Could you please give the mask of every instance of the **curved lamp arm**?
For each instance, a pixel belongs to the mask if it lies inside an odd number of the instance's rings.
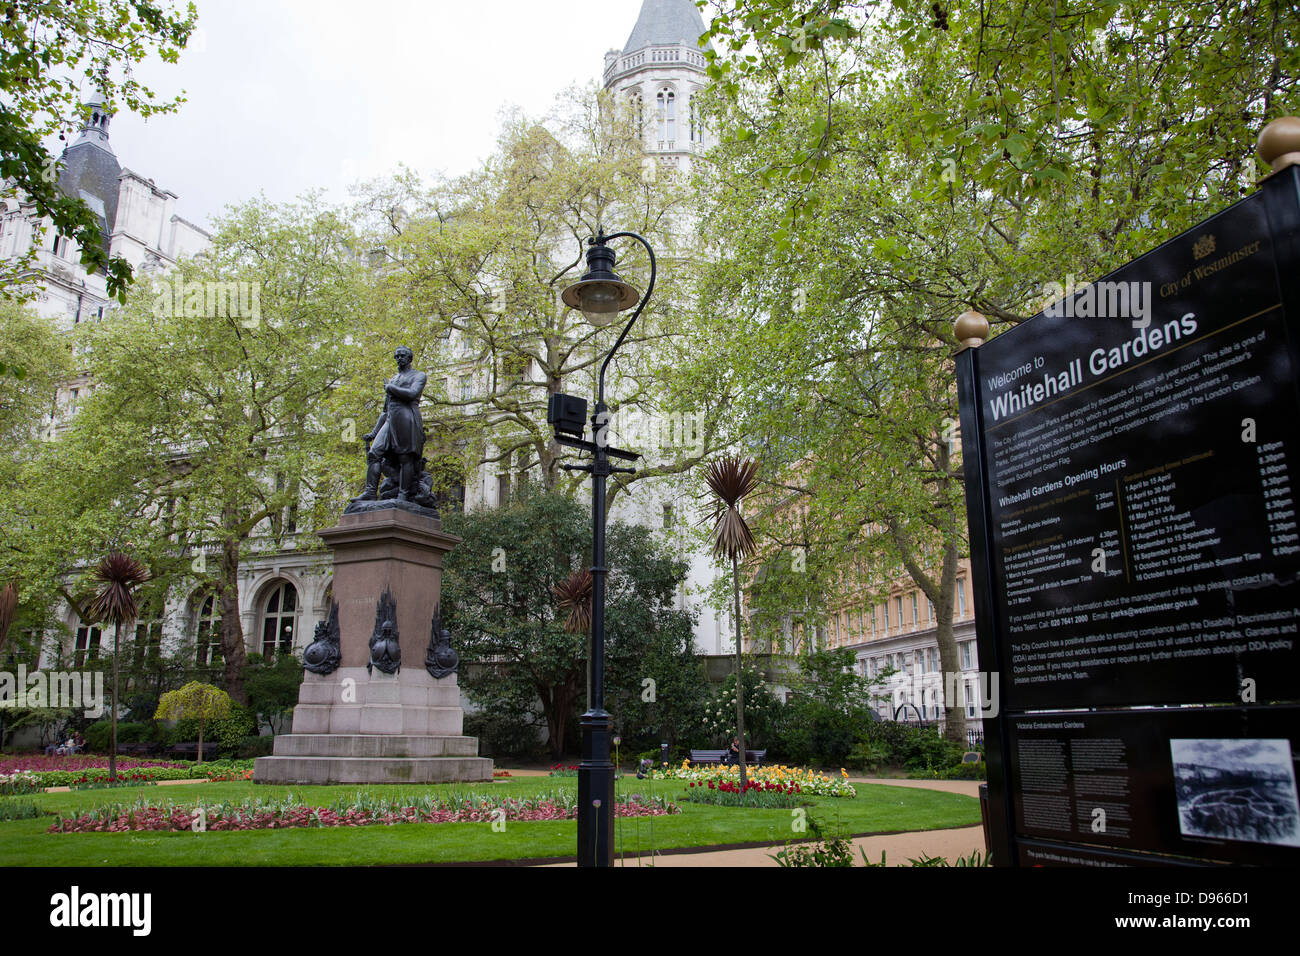
[[[604,383],[607,367],[645,306],[654,288],[657,267],[654,251],[646,239],[638,234],[625,231],[606,236],[600,236],[590,240],[591,243],[602,242],[624,237],[636,239],[645,247],[649,256],[651,269],[647,288],[631,317],[602,363],[599,371],[597,405],[603,405]]]

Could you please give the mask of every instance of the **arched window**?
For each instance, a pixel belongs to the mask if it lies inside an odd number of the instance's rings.
[[[282,582],[275,585],[268,595],[264,607],[262,625],[262,655],[268,661],[272,660],[277,650],[284,653],[291,653],[296,631],[297,607],[297,590],[290,582]]]
[[[632,92],[630,100],[631,113],[638,133],[643,132],[644,121],[642,97],[639,92]]]
[[[215,595],[208,595],[202,603],[197,622],[195,642],[196,650],[196,663],[200,666],[218,665],[224,663],[224,657],[221,639],[221,620],[219,603]]]
[[[657,95],[657,120],[659,149],[674,149],[676,116],[675,94],[671,89],[663,88]]]

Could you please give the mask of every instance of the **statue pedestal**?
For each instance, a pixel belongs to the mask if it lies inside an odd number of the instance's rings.
[[[443,557],[460,539],[444,533],[438,519],[398,507],[378,508],[344,516],[337,525],[320,533],[334,552],[333,600],[338,604],[340,666],[330,674],[305,673],[291,732],[275,738],[273,755],[255,760],[255,782],[295,784],[358,783],[424,783],[492,780],[492,760],[477,756],[478,739],[462,736],[463,718],[455,673],[435,680],[424,667],[439,600]],[[367,669],[379,600],[386,590],[393,596],[401,665],[394,675]]]

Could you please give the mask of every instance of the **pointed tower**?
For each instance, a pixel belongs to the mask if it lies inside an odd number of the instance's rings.
[[[119,181],[122,169],[109,142],[109,125],[112,113],[102,96],[95,94],[84,106],[84,119],[77,139],[62,152],[59,186],[66,195],[83,200],[100,219],[100,224],[106,251],[116,218],[119,195]]]
[[[694,106],[694,94],[707,84],[706,61],[700,39],[706,28],[693,0],[644,0],[638,19],[622,51],[611,50],[605,55],[604,86],[640,120],[646,152],[657,155],[664,166],[689,171],[692,153],[710,143]]]

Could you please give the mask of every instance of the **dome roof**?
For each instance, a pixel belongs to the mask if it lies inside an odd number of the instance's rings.
[[[700,48],[699,39],[706,29],[699,11],[692,0],[645,0],[636,23],[622,52],[626,54],[654,46],[669,46],[683,44],[692,48]]]

